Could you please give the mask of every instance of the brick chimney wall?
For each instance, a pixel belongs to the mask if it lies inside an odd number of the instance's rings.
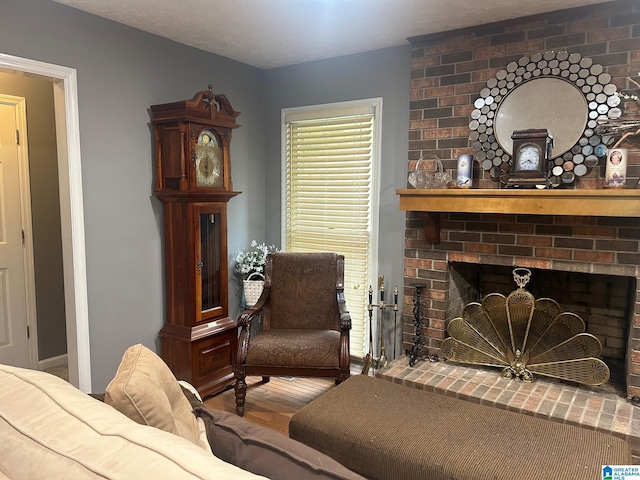
[[[557,51],[577,52],[604,66],[620,91],[634,87],[627,77],[637,78],[640,71],[640,1],[616,1],[470,29],[412,38],[412,67],[408,172],[415,169],[416,161],[424,155],[435,154],[442,160],[445,169],[455,173],[457,155],[474,152],[469,143],[469,125],[473,104],[489,79],[511,62],[538,52]],[[403,336],[403,350],[413,346],[413,284],[426,285],[422,292],[424,325],[421,329],[425,349],[431,354],[439,354],[439,346],[445,336],[447,320],[460,313],[451,308],[453,283],[449,262],[510,266],[631,277],[640,277],[640,219],[607,217],[580,216],[580,204],[576,201],[575,216],[446,213],[441,215],[440,242],[434,243],[425,240],[424,223],[430,221],[427,215],[417,212],[406,212]],[[640,289],[629,294],[631,314],[627,347],[626,378],[628,396],[640,396]],[[628,167],[628,188],[634,188],[640,176],[640,142],[632,139],[619,147],[629,148]],[[605,166],[597,166],[571,186],[560,188],[602,189]],[[499,184],[475,163],[473,188],[499,188]],[[623,118],[639,110],[636,104],[624,102]]]

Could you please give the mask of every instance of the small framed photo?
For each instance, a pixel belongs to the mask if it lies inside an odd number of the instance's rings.
[[[613,148],[608,151],[606,163],[604,188],[626,188],[627,155],[627,149]]]

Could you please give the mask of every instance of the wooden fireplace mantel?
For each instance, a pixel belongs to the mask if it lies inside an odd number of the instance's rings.
[[[439,238],[439,214],[449,212],[548,215],[589,216],[640,217],[640,190],[626,189],[577,190],[551,189],[547,190],[525,189],[399,189],[395,192],[400,196],[400,210],[423,212],[430,218],[429,227],[424,230],[428,240],[436,243]]]

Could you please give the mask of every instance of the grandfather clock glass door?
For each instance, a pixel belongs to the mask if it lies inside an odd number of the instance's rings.
[[[201,314],[205,315],[215,309],[220,307],[220,285],[221,281],[220,274],[220,248],[218,240],[220,236],[220,231],[219,227],[220,219],[220,215],[213,213],[202,213],[199,215],[200,221],[200,248],[201,246],[199,265],[200,283],[201,289],[200,296],[201,300],[200,309]]]
[[[225,214],[226,205],[214,204],[194,204],[194,220],[198,223],[195,231],[199,233],[199,238],[196,239],[196,290],[196,313],[198,322],[210,321],[216,318],[227,315],[228,308],[227,301],[227,265],[224,261],[227,257]]]

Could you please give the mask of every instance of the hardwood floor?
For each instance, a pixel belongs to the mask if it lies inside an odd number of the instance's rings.
[[[288,425],[291,418],[299,409],[335,386],[335,381],[331,379],[313,378],[300,378],[272,377],[269,383],[262,383],[262,378],[258,376],[250,376],[246,378],[248,383],[244,418],[253,423],[270,428],[288,436]],[[231,388],[213,396],[204,399],[205,407],[235,413],[235,391]]]

